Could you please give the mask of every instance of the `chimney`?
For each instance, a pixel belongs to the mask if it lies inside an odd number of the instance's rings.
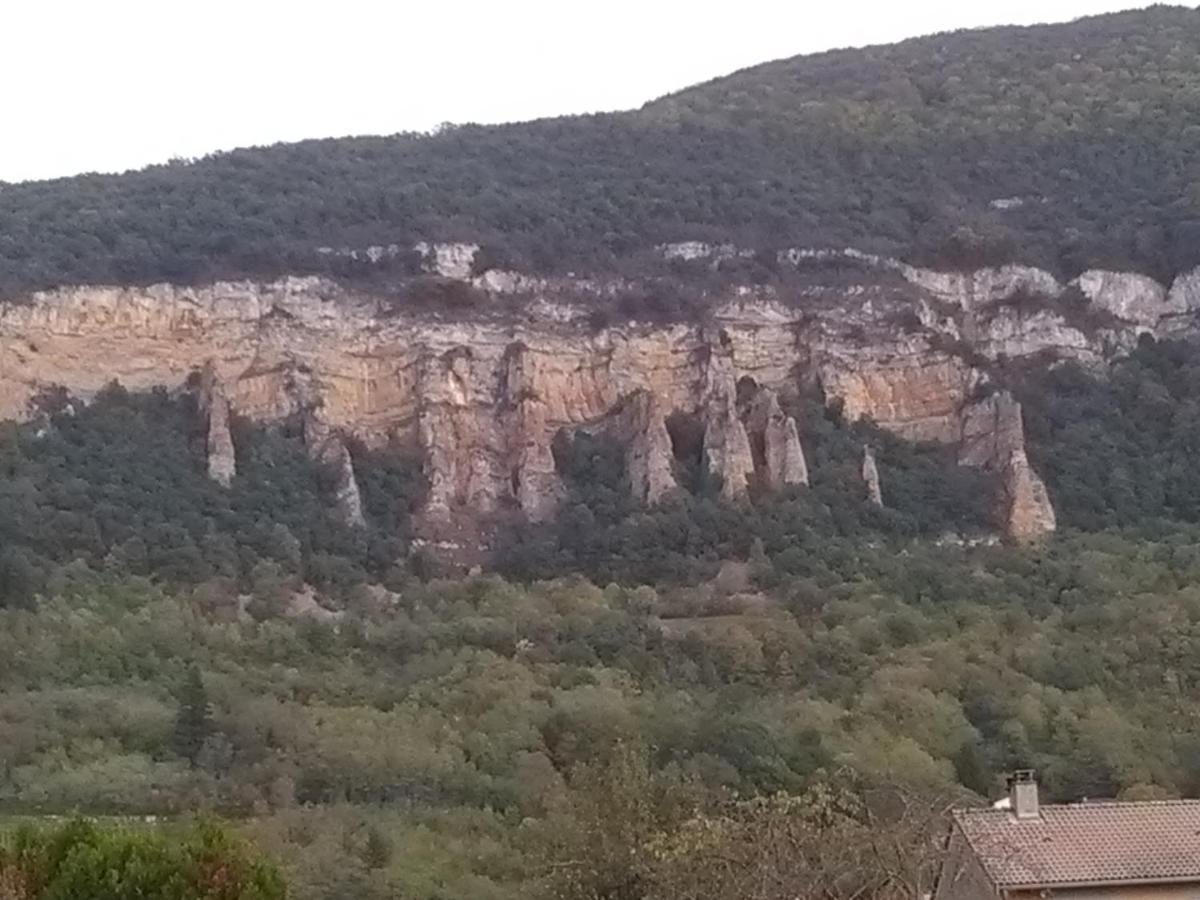
[[[1018,820],[1032,820],[1040,818],[1038,785],[1034,770],[1016,770],[1008,779],[1010,802],[1012,812]]]

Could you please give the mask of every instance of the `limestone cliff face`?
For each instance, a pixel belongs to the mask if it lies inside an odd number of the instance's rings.
[[[562,491],[550,447],[559,431],[589,430],[617,435],[627,448],[631,490],[640,501],[655,502],[677,487],[667,417],[681,413],[703,424],[705,459],[731,498],[743,496],[752,477],[773,487],[807,482],[802,435],[778,403],[805,385],[817,384],[848,420],[867,418],[905,438],[960,445],[963,464],[987,466],[1007,478],[1003,518],[1010,533],[1044,530],[1053,518],[1045,490],[1029,465],[1011,411],[979,408],[975,399],[989,379],[988,362],[1002,355],[1080,359],[1097,365],[1147,331],[1161,336],[1193,333],[1200,304],[1200,271],[1183,275],[1168,289],[1139,276],[1091,271],[1067,287],[1039,270],[1009,267],[954,274],[931,272],[849,251],[796,251],[786,259],[799,263],[819,253],[866,268],[855,279],[786,289],[746,288],[713,299],[711,314],[702,323],[665,325],[626,322],[595,329],[587,316],[622,284],[490,272],[472,281],[484,296],[505,301],[456,318],[394,310],[386,299],[317,278],[290,278],[267,284],[221,283],[196,288],[162,285],[143,288],[77,287],[36,294],[19,304],[0,305],[0,418],[23,418],[39,390],[59,384],[84,399],[114,379],[132,390],[180,386],[203,371],[202,402],[209,428],[209,472],[223,484],[233,480],[236,464],[227,424],[230,414],[268,423],[301,413],[313,420],[310,452],[341,474],[335,502],[346,522],[362,519],[347,437],[374,447],[403,444],[421,451],[430,490],[422,521],[459,541],[462,523],[509,515],[543,520],[553,513]],[[471,278],[467,249],[430,251],[447,277]],[[739,384],[753,385],[749,399],[739,396]]]
[[[754,461],[748,434],[732,402],[719,402],[710,406],[706,413],[706,423],[703,441],[703,452],[705,464],[709,472],[721,480],[721,497],[732,501],[746,496],[750,479],[754,472]]]
[[[308,369],[294,368],[279,370],[286,399],[280,398],[301,420],[304,444],[309,457],[322,465],[330,478],[330,493],[334,512],[342,523],[351,527],[364,527],[366,522],[352,457],[342,436],[325,420],[323,410],[324,400]]]
[[[636,500],[649,505],[659,502],[666,495],[679,487],[674,474],[672,444],[661,405],[650,391],[642,390],[629,397],[617,421],[614,434],[626,445],[626,464],[631,493]]]
[[[1152,279],[1140,274],[1115,272],[1099,270],[1090,270],[1081,274],[1075,283],[1095,307],[1117,318],[1145,329],[1154,329],[1165,315],[1186,311],[1167,305],[1167,289]]]
[[[755,463],[748,433],[738,413],[736,399],[737,366],[734,358],[733,341],[727,331],[722,330],[706,342],[704,354],[703,414],[705,425],[702,448],[704,463],[708,471],[719,479],[721,496],[729,501],[745,497],[755,470]]]
[[[760,389],[751,401],[745,419],[754,452],[754,468],[761,472],[768,488],[778,489],[793,485],[809,485],[809,477],[807,464],[795,419],[785,414],[780,405],[777,393],[769,389]]]
[[[236,472],[236,455],[229,424],[230,408],[221,383],[212,366],[207,364],[202,373],[199,387],[198,406],[200,413],[206,421],[206,441],[207,471],[210,478],[228,489]]]
[[[840,403],[847,420],[869,419],[909,440],[948,443],[957,437],[959,414],[982,376],[980,372],[955,355],[937,350],[923,341],[906,341],[903,346],[878,345],[839,352],[819,366],[819,378],[827,398]]]
[[[549,519],[555,512],[562,490],[551,447],[554,435],[547,422],[547,405],[528,381],[526,366],[529,350],[520,343],[508,347],[502,403],[508,405],[507,424],[507,443],[510,448],[510,479],[517,504],[529,520],[539,522]]]

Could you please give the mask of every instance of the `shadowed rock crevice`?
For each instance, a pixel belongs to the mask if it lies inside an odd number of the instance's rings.
[[[304,413],[303,428],[304,442],[310,457],[325,467],[331,478],[330,490],[336,515],[343,524],[353,527],[364,527],[366,523],[360,491],[356,477],[352,457],[346,444],[340,436],[325,425],[313,411]]]
[[[748,405],[745,422],[751,445],[755,468],[768,488],[776,490],[795,485],[809,485],[809,476],[807,462],[800,439],[796,420],[781,409],[777,393],[769,389],[758,389]]]

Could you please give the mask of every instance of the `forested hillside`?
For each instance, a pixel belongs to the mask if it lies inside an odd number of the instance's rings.
[[[1195,151],[1200,119],[1200,12],[1181,7],[1159,7],[1058,25],[946,34],[879,48],[839,51],[768,64],[657,101],[638,111],[492,127],[458,126],[436,134],[328,140],[235,151],[119,176],[99,175],[0,187],[0,289],[8,293],[65,282],[185,281],[338,267],[316,248],[408,245],[420,239],[473,240],[491,246],[490,259],[534,271],[621,270],[658,242],[692,239],[731,240],[748,247],[853,246],[944,267],[1016,259],[1072,276],[1088,266],[1140,270],[1164,279],[1200,261],[1200,162]]]
[[[738,897],[761,879],[805,880],[810,896],[902,896],[931,877],[945,803],[995,794],[1006,770],[1035,765],[1050,798],[1190,796],[1198,791],[1195,713],[1200,610],[1200,477],[1193,465],[1196,366],[1190,345],[1146,342],[1109,374],[1062,367],[1026,382],[1031,452],[1043,462],[1066,532],[1040,548],[990,542],[982,475],[953,467],[938,448],[907,445],[814,404],[795,408],[815,460],[813,486],[726,503],[698,473],[679,472],[688,494],[652,509],[632,507],[619,487],[621,455],[596,437],[556,447],[571,492],[556,522],[514,533],[496,562],[507,575],[434,580],[420,554],[406,554],[409,512],[423,489],[415,464],[355,449],[369,525],[351,533],[327,514],[327,482],[289,426],[239,426],[239,475],[228,493],[206,479],[190,398],[109,390],[85,407],[48,395],[42,419],[0,431],[0,816],[53,813],[168,814],[207,809],[232,817],[283,865],[296,897],[690,897],[698,877],[719,897]],[[862,440],[876,441],[889,510],[867,504],[856,469]]]
[[[989,29],[773,62],[616,114],[239,150],[136,172],[0,186],[0,300],[58,283],[180,281],[317,272],[368,283],[264,291],[76,291],[4,309],[15,420],[0,422],[0,890],[76,846],[114,879],[136,849],[154,866],[189,865],[216,830],[180,825],[194,813],[225,817],[279,866],[295,900],[811,900],[910,900],[931,890],[950,805],[994,799],[1012,768],[1037,768],[1048,800],[1200,796],[1200,369],[1193,335],[1200,276],[1166,288],[1123,271],[1040,292],[1046,272],[988,272],[975,281],[918,273],[942,293],[856,255],[810,256],[783,274],[776,249],[850,246],[946,269],[1015,260],[1070,277],[1090,265],[1169,278],[1200,260],[1200,10],[1161,7],[1053,26]],[[596,278],[578,320],[556,332],[555,301],[418,272],[409,248],[418,240],[479,241],[474,266],[631,277],[619,290]],[[633,334],[650,322],[709,317],[708,301],[747,281],[768,284],[745,317],[672,328],[615,358],[606,324]],[[136,818],[149,832],[82,827],[5,837],[8,824],[73,814]],[[265,898],[283,891],[272,867],[221,836],[233,872]],[[735,243],[745,255],[670,261],[654,245],[691,239]],[[1006,531],[1018,490],[1041,495],[1045,528]],[[109,384],[118,352],[138,385],[177,380],[144,393]],[[386,330],[403,304],[430,315],[417,328]],[[883,505],[872,501],[863,467],[868,448],[877,466]],[[521,506],[522,488],[541,478],[547,504]],[[949,443],[909,443],[879,425],[899,426]],[[707,453],[734,455],[740,433],[744,468],[714,466]],[[656,407],[680,383],[699,405]],[[520,340],[525,318],[546,328],[533,349]],[[372,263],[340,250],[396,245]],[[791,475],[764,465],[794,447]],[[354,319],[369,295],[380,311]],[[388,355],[411,340],[422,354]]]

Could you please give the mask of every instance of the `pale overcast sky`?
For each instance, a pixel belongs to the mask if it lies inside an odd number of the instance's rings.
[[[14,181],[93,171],[117,171],[221,149],[305,138],[429,129],[441,122],[501,122],[561,114],[633,107],[663,94],[758,62],[835,47],[859,46],[955,28],[1052,21],[1143,5],[1139,0],[696,0],[421,0],[0,0],[0,84],[5,85],[0,138],[0,180]]]

